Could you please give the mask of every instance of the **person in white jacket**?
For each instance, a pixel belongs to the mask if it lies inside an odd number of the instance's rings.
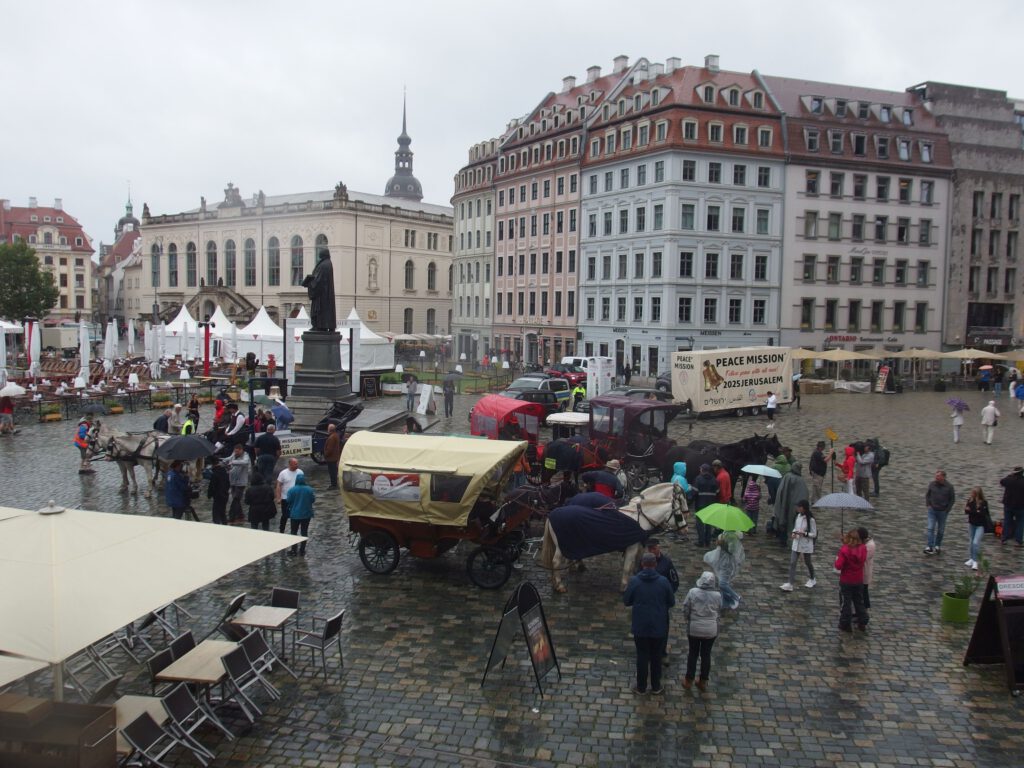
[[[795,578],[797,562],[802,553],[809,575],[809,579],[805,584],[805,588],[813,588],[816,584],[812,556],[817,535],[816,523],[812,514],[809,503],[805,500],[800,500],[796,506],[796,516],[794,525],[791,535],[792,542],[788,578],[787,582],[779,586],[782,591],[792,592]]]
[[[984,439],[985,443],[989,445],[992,444],[998,420],[1001,414],[995,405],[995,400],[990,400],[987,406],[982,409],[981,414],[981,423],[983,427]]]
[[[953,429],[953,441],[955,444],[960,442],[960,430],[964,422],[963,411],[958,409],[954,409],[951,414]]]

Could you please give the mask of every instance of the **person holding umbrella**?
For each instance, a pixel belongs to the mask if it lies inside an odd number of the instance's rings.
[[[843,544],[837,556],[834,566],[840,575],[840,610],[839,627],[840,631],[848,632],[852,631],[852,619],[856,618],[858,630],[866,630],[869,619],[863,600],[864,567],[866,560],[866,550],[857,529],[852,529],[843,536]]]
[[[803,555],[809,578],[804,587],[811,589],[816,586],[816,582],[812,558],[817,532],[816,522],[811,511],[810,506],[806,500],[801,500],[796,505],[796,517],[791,535],[792,543],[788,577],[787,582],[781,585],[780,589],[787,592],[792,592],[798,558]]]
[[[182,519],[190,505],[191,495],[191,487],[188,479],[182,468],[182,462],[175,460],[170,466],[165,479],[165,501],[170,508],[175,519]]]

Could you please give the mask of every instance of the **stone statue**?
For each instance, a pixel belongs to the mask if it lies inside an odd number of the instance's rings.
[[[342,202],[347,202],[349,198],[348,196],[347,187],[344,183],[339,181],[335,188],[334,195],[334,199],[338,200]]]
[[[375,258],[371,258],[368,264],[368,288],[371,290],[377,290],[378,288],[377,280],[378,272],[378,266]]]
[[[150,218],[150,212],[148,207],[148,203],[144,202],[143,209],[143,218],[146,219]]]
[[[262,189],[258,191],[257,201],[259,206],[261,207],[265,206],[266,201],[266,197]]]
[[[201,196],[201,198],[200,211],[204,213],[207,211],[207,204],[205,196]]]
[[[333,268],[328,248],[322,246],[318,252],[318,262],[312,274],[305,277],[302,284],[306,287],[310,303],[311,330],[323,332],[335,332],[337,326],[333,274]]]

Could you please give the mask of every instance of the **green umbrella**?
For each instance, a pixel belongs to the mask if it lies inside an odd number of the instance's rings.
[[[720,503],[713,503],[696,512],[697,518],[708,525],[726,531],[746,531],[754,527],[753,521],[738,507]]]
[[[253,396],[253,403],[257,405],[274,405],[276,401],[272,398],[266,395],[262,394],[258,394]]]

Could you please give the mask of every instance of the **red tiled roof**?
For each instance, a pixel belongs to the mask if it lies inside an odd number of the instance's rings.
[[[65,210],[49,207],[12,207],[8,210],[0,208],[0,234],[6,237],[7,242],[12,242],[15,234],[27,242],[30,235],[38,234],[39,227],[49,226],[58,229],[58,243],[60,235],[65,237],[72,252],[92,254],[94,249],[89,238],[79,222]],[[76,245],[76,237],[82,237],[82,245]],[[32,216],[36,216],[37,220],[32,222]],[[45,221],[46,216],[50,217],[50,222]],[[63,221],[57,222],[60,217]]]

